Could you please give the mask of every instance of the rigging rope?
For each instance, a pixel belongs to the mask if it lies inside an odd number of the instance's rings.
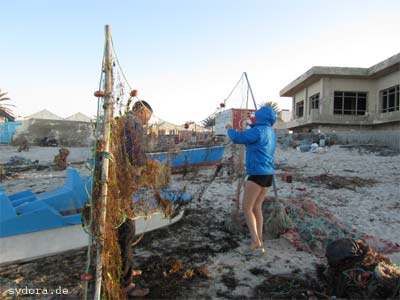
[[[123,70],[118,58],[117,52],[116,52],[112,37],[111,38],[111,43],[114,56],[117,66],[122,75],[122,76],[126,83],[130,91],[134,90],[133,89],[129,82],[125,73]],[[158,119],[157,125],[158,124],[167,122],[167,121],[153,113],[152,115],[152,119]],[[136,98],[140,102],[143,100],[136,96],[132,98]],[[130,97],[127,102],[129,107],[130,99],[133,97]],[[174,124],[174,125],[179,126],[181,125],[178,125]]]
[[[128,81],[126,76],[119,62],[118,58],[113,41],[112,35],[111,37],[112,52],[114,55],[115,61],[116,61],[120,71],[122,75],[130,90],[131,91],[132,91],[132,87],[130,86],[129,81]]]
[[[224,106],[226,105],[227,101],[231,98],[235,91],[239,86],[241,84],[242,84],[241,89],[242,94],[241,97],[242,101],[240,107],[241,108],[249,109],[248,108],[248,104],[250,93],[252,94],[251,88],[249,85],[248,81],[244,82],[245,77],[247,80],[247,76],[245,72],[243,72],[240,78],[236,84],[234,86],[228,95],[224,100],[223,102]],[[199,123],[203,123],[205,121],[210,118],[215,118],[216,114],[222,110],[224,108],[220,107],[219,107],[211,114],[199,122]],[[256,107],[256,105],[253,98],[253,101]],[[246,103],[244,106],[244,102]]]
[[[242,81],[243,79],[244,73],[243,73],[239,80],[236,84],[232,90],[229,94],[228,97],[225,98],[223,103],[226,104],[226,102],[232,95],[235,90],[239,85]]]

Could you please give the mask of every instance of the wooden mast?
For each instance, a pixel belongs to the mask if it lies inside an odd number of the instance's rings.
[[[105,48],[104,69],[105,91],[103,109],[104,109],[102,135],[102,153],[110,153],[110,143],[111,125],[113,117],[113,66],[111,50],[111,35],[109,25],[105,25],[106,44]],[[100,180],[101,190],[99,202],[101,202],[101,213],[99,228],[99,240],[97,241],[96,276],[96,282],[94,298],[96,300],[100,300],[101,296],[102,278],[102,268],[103,260],[102,258],[104,242],[104,231],[106,216],[106,212],[108,188],[108,180],[109,158],[103,155],[101,161],[101,176]]]

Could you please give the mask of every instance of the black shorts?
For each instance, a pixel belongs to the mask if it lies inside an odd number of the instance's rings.
[[[273,175],[249,175],[247,179],[249,181],[251,181],[257,184],[262,187],[271,187],[272,183]]]

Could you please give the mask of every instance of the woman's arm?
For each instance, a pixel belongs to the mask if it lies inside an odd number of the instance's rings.
[[[237,131],[233,128],[229,128],[227,132],[229,137],[234,143],[241,144],[250,144],[255,143],[258,139],[258,131],[253,128],[248,129],[244,131]]]

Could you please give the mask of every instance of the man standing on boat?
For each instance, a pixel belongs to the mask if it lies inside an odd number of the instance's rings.
[[[124,127],[121,133],[121,141],[123,141],[123,152],[126,154],[131,166],[134,176],[140,176],[140,170],[146,165],[145,142],[145,134],[144,129],[152,115],[153,111],[151,107],[146,101],[139,100],[133,104],[132,110],[127,113]],[[135,221],[128,218],[118,229],[118,238],[121,251],[122,267],[122,272],[121,286],[127,291],[127,295],[131,297],[139,297],[147,295],[150,291],[146,288],[138,288],[133,281],[133,276],[138,275],[138,272],[132,269],[133,261],[133,250],[132,245],[135,239]]]

